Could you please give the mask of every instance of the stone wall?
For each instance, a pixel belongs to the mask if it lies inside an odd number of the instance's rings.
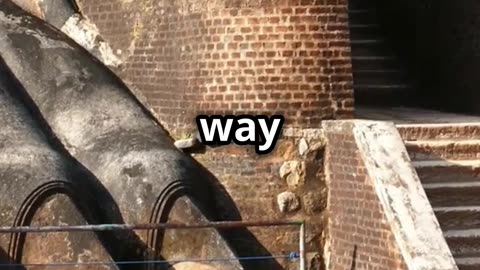
[[[323,257],[324,236],[326,199],[326,189],[323,170],[323,154],[324,146],[321,129],[285,129],[283,135],[278,141],[276,149],[269,155],[256,155],[253,147],[243,147],[231,145],[209,151],[205,154],[194,156],[220,179],[221,186],[227,193],[218,193],[217,202],[224,207],[221,211],[224,219],[235,219],[234,213],[240,212],[242,220],[305,220],[306,224],[307,246],[308,261],[312,270],[322,269]],[[299,251],[298,227],[270,227],[266,228],[251,229],[254,235],[271,254],[284,255],[291,251]],[[297,269],[298,261],[279,260],[286,269]],[[252,246],[248,239],[239,237],[236,241],[244,242],[245,252],[251,254]],[[237,209],[227,209],[226,194],[233,199]],[[264,267],[263,269],[277,269]]]
[[[175,134],[190,131],[193,126],[195,116],[200,113],[213,114],[281,114],[285,116],[288,125],[301,128],[318,126],[322,119],[352,117],[353,105],[347,6],[347,0],[308,0],[256,1],[241,0],[192,1],[112,0],[99,1],[93,0],[78,0],[82,13],[95,23],[103,37],[110,43],[118,57],[122,59],[123,65],[120,75],[143,92],[167,129]]]
[[[326,153],[326,175],[328,191],[328,237],[326,254],[328,269],[446,269],[458,269],[444,238],[440,227],[417,175],[410,161],[402,140],[394,125],[390,123],[357,120],[355,121],[327,121],[323,123],[324,131],[327,144]]]
[[[78,0],[81,11],[98,29],[123,64],[116,72],[132,86],[140,90],[163,124],[175,138],[183,137],[192,131],[195,116],[199,114],[280,114],[285,116],[287,129],[272,153],[259,157],[253,149],[233,145],[209,150],[196,158],[218,178],[220,191],[217,199],[224,209],[219,209],[224,218],[250,220],[301,219],[307,220],[307,242],[308,260],[314,270],[322,268],[324,214],[326,195],[323,173],[321,133],[317,130],[305,130],[305,128],[318,128],[322,119],[350,118],[353,114],[353,98],[347,8],[347,0],[287,0],[277,1],[221,0],[209,1],[95,0]],[[272,255],[283,255],[298,249],[298,228],[266,228],[252,230],[254,236]],[[239,237],[238,242],[245,242],[241,255],[250,256],[252,247],[248,237]],[[279,259],[280,264],[288,269],[294,269],[298,263]],[[233,200],[237,207],[231,208],[225,201]]]

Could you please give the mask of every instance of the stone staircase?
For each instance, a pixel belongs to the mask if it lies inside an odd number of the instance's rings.
[[[410,156],[419,176],[448,243],[460,270],[480,270],[480,123],[466,123],[462,124],[428,124],[396,125],[404,141]]]
[[[353,75],[355,98],[357,104],[366,105],[376,105],[381,104],[387,106],[398,106],[412,100],[411,97],[413,92],[412,85],[409,81],[404,68],[389,43],[381,27],[378,12],[372,2],[374,1],[356,0],[349,0],[349,7],[350,38],[351,42]]]

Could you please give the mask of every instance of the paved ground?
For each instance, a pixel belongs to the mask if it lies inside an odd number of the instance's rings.
[[[361,119],[392,121],[396,124],[423,123],[427,124],[430,123],[463,123],[480,122],[480,116],[468,115],[451,113],[447,113],[439,111],[424,109],[402,107],[386,108],[360,107],[356,107],[356,118]]]

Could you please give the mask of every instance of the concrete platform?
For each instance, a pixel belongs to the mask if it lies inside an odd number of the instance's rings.
[[[360,119],[391,121],[397,124],[417,124],[446,123],[480,123],[480,116],[451,113],[442,112],[434,110],[404,107],[377,108],[373,107],[360,107],[356,107],[355,118]]]

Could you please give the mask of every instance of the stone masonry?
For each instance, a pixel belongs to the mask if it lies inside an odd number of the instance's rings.
[[[262,220],[305,220],[307,264],[309,270],[338,269],[440,269],[445,270],[476,269],[478,262],[478,235],[467,230],[478,225],[477,216],[478,163],[463,159],[477,157],[477,140],[456,142],[428,136],[428,142],[406,139],[405,143],[414,162],[410,161],[406,148],[393,124],[367,121],[326,121],[352,118],[354,111],[353,87],[359,94],[358,75],[352,83],[352,62],[378,60],[382,63],[387,58],[380,55],[356,55],[365,44],[378,44],[379,30],[370,20],[379,11],[382,15],[377,23],[389,27],[399,38],[406,35],[394,27],[400,11],[412,9],[413,1],[407,1],[390,13],[380,4],[372,0],[366,13],[364,1],[330,0],[143,0],[78,0],[79,10],[58,28],[85,47],[121,77],[154,114],[174,139],[188,139],[195,133],[195,116],[219,114],[283,115],[286,119],[284,130],[273,152],[266,155],[257,155],[252,147],[233,145],[211,148],[193,157],[216,176],[209,184],[213,183],[220,219],[253,221]],[[298,250],[298,228],[259,228],[248,231],[230,231],[237,243],[238,256],[265,255],[285,255]],[[411,29],[411,23],[421,17],[429,22],[422,27],[433,30],[435,16],[450,18],[448,32],[456,32],[457,28],[476,23],[458,17],[471,18],[476,12],[462,4],[451,11],[443,0],[432,6],[430,0],[421,1],[414,17],[405,22],[405,29]],[[465,62],[463,52],[469,51],[471,38],[459,41],[460,54],[442,58],[430,74],[421,74],[420,85],[427,83],[432,74],[441,74],[455,67],[465,79],[473,76],[474,57]],[[474,174],[463,183],[428,182],[431,170],[439,171],[438,164],[454,166],[443,158],[457,158],[463,166],[455,166]],[[461,102],[466,111],[473,111],[476,94],[472,92],[475,79],[461,85],[458,97],[442,105],[452,108]],[[262,269],[297,269],[299,263],[284,259],[264,263]],[[469,189],[462,196],[470,205],[460,200],[448,199],[448,205],[443,205],[445,191],[461,188]],[[451,206],[456,212],[467,211],[460,226],[450,224]],[[404,137],[425,131],[423,127],[399,127]],[[374,105],[387,104],[379,91],[366,99]],[[459,83],[448,81],[453,77],[441,76],[437,83],[451,88]],[[441,30],[425,38],[431,41],[447,39]],[[457,52],[447,41],[437,47]],[[459,130],[477,133],[478,127],[463,127]],[[449,99],[451,95],[442,90],[438,100]],[[397,46],[404,47],[406,56],[414,49],[397,42]],[[426,54],[412,65],[422,64],[431,55]],[[201,268],[197,265],[184,264],[181,269]],[[379,48],[366,46],[366,51],[382,52]],[[419,39],[415,45],[422,50],[425,41]],[[449,125],[448,134],[457,130]],[[412,33],[419,34],[423,29],[415,29]],[[466,97],[473,103],[463,104]],[[427,10],[429,16],[418,16]],[[455,201],[463,205],[449,205]],[[462,176],[456,171],[454,177]]]
[[[195,156],[199,161],[213,172],[220,180],[222,187],[235,202],[243,220],[305,220],[308,225],[306,233],[307,239],[307,254],[310,262],[317,267],[311,269],[320,269],[325,241],[324,226],[326,219],[325,213],[327,193],[323,168],[323,155],[324,145],[320,129],[299,130],[295,129],[286,129],[276,148],[271,154],[263,156],[256,155],[253,147],[247,148],[233,145],[210,150],[203,154]],[[271,254],[282,254],[286,250],[298,250],[298,227],[286,228],[253,228],[254,235],[267,249]],[[237,218],[231,215],[238,210],[225,208],[220,210],[224,214],[223,218],[228,219]],[[297,263],[284,260],[281,265],[288,269],[296,269]],[[236,241],[244,242],[245,252],[251,252],[252,245],[244,238],[240,238]],[[226,194],[218,194],[217,202],[221,205],[226,205]]]
[[[307,128],[318,128],[323,119],[349,118],[353,116],[353,96],[349,38],[347,0],[219,1],[147,1],[108,0],[102,1],[82,0],[78,3],[82,13],[96,26],[123,64],[115,71],[128,83],[141,91],[167,130],[177,139],[188,137],[194,132],[194,117],[199,114],[280,114],[285,116],[287,133],[280,139],[274,152],[266,156],[258,156],[252,149],[233,145],[214,149],[195,157],[216,175],[226,193],[216,198],[221,201],[232,199],[238,209],[223,209],[224,217],[233,218],[231,214],[238,210],[243,220],[307,219],[307,236],[309,261],[315,269],[320,269],[324,235],[323,231],[326,191],[323,172],[321,136]],[[298,249],[298,230],[272,229],[251,230],[272,255]],[[282,266],[294,267],[286,260]]]
[[[331,241],[330,246],[331,254],[330,269],[380,269],[384,270],[399,269],[408,269],[401,257],[390,227],[387,223],[384,213],[367,172],[351,130],[353,126],[346,126],[336,131],[327,131],[325,135],[328,141],[327,158],[326,164],[329,175],[329,209],[331,224],[329,234]]]
[[[394,123],[359,120],[350,120],[346,121],[326,121],[321,124],[326,138],[326,181],[328,189],[327,217],[327,236],[325,258],[328,269],[444,269],[452,270],[477,268],[463,268],[455,262],[451,249],[446,240],[431,204],[434,198],[428,191],[427,186],[423,185],[410,158],[401,136]]]

